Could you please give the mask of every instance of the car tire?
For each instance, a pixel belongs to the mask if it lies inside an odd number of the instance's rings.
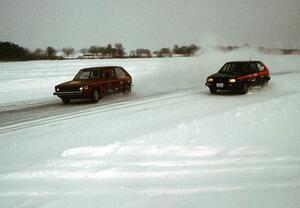
[[[240,90],[239,88],[239,93],[242,94],[247,94],[248,90],[248,86],[247,83],[243,83],[241,86]]]
[[[72,101],[68,98],[61,98],[63,103],[66,104],[70,104],[70,101]]]
[[[95,104],[96,103],[100,100],[101,96],[101,94],[100,90],[96,89],[95,88],[92,92],[92,100]]]
[[[266,79],[264,80],[263,81],[261,85],[263,87],[267,87],[268,85],[268,81],[270,81]]]
[[[216,94],[217,92],[217,88],[213,87],[210,87],[209,89],[211,94]]]
[[[131,86],[130,85],[126,85],[123,90],[123,93],[128,94],[131,92]]]

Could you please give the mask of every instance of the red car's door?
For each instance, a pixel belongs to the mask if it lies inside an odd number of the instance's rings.
[[[119,90],[119,81],[116,76],[114,70],[111,68],[103,70],[103,75],[104,79],[103,86],[107,94],[111,94]]]

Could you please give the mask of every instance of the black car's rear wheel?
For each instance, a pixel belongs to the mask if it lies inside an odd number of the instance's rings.
[[[267,87],[268,85],[268,81],[270,80],[264,79],[261,83],[262,88],[263,87]]]

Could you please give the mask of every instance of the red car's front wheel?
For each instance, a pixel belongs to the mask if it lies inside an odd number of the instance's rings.
[[[100,90],[96,89],[95,88],[92,92],[92,101],[96,103],[100,100],[101,96],[101,94]]]

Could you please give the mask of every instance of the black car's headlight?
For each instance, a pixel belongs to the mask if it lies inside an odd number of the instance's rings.
[[[207,82],[213,82],[213,78],[207,78]]]
[[[233,79],[229,79],[228,82],[231,83],[235,83],[236,81],[236,79],[232,78]]]

